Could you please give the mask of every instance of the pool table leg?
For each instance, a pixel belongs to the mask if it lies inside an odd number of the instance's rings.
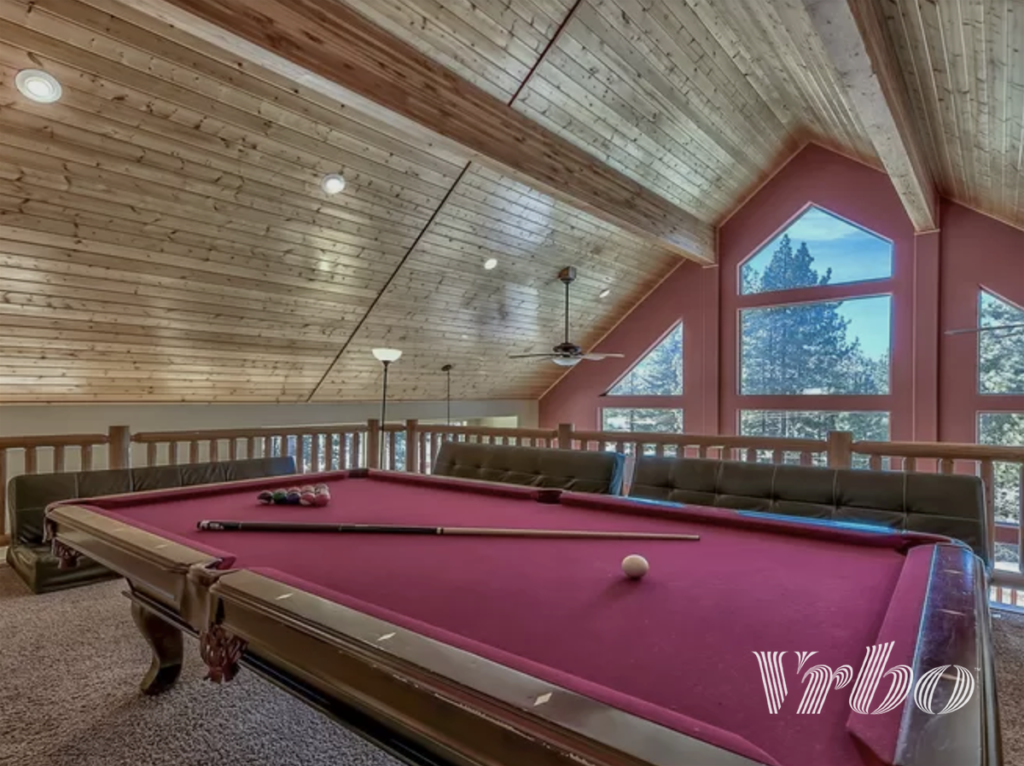
[[[183,660],[183,638],[180,630],[137,602],[132,601],[131,611],[134,622],[151,648],[153,655],[151,666],[141,682],[141,690],[148,695],[155,695],[167,690],[174,684],[180,674]]]

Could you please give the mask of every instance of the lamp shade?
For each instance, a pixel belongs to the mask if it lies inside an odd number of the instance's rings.
[[[372,353],[376,359],[382,362],[393,362],[398,360],[402,354],[402,350],[387,348],[372,348]]]
[[[555,357],[551,360],[557,365],[567,367],[572,367],[579,363],[580,358],[563,357]]]

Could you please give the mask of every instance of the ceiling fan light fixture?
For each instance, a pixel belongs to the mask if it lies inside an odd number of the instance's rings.
[[[321,188],[327,195],[334,195],[342,192],[346,186],[346,180],[342,175],[335,173],[331,173],[324,176],[321,182]]]
[[[62,92],[62,88],[59,82],[51,75],[43,70],[33,69],[26,69],[18,72],[15,79],[16,88],[27,98],[38,103],[53,103],[60,99]]]
[[[497,259],[492,257],[488,259],[484,262],[483,267],[486,270],[493,270],[498,264]]]
[[[552,361],[557,365],[565,367],[573,367],[581,361],[581,358],[577,357],[553,357]]]
[[[611,291],[610,288],[604,288],[599,294],[599,298],[603,299],[609,296]]]

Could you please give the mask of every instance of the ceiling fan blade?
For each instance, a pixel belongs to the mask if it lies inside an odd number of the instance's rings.
[[[985,326],[973,328],[965,328],[946,331],[945,335],[954,335],[974,333],[996,330],[1024,329],[1024,323],[1013,323],[1013,324],[989,326]]]
[[[587,353],[581,358],[592,361],[600,361],[609,358],[624,358],[624,354],[616,353]]]

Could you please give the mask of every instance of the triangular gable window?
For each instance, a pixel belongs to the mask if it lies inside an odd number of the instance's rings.
[[[681,323],[674,326],[663,339],[642,358],[608,392],[608,396],[678,396],[683,394],[683,329]]]

